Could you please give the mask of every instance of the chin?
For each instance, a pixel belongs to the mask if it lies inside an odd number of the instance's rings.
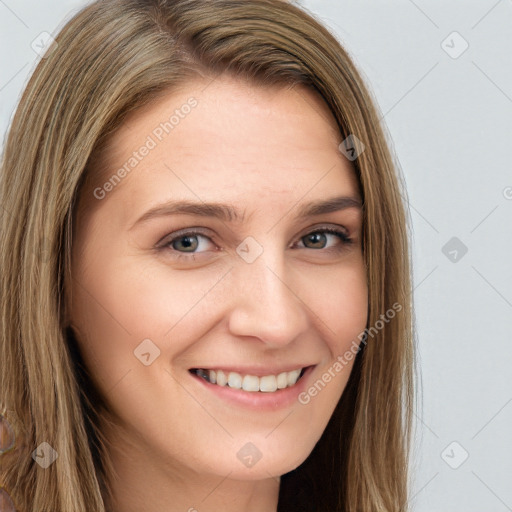
[[[209,465],[209,472],[225,475],[229,474],[231,479],[247,481],[254,480],[263,480],[271,478],[277,478],[292,471],[302,464],[307,458],[315,445],[312,445],[309,449],[302,444],[301,449],[297,450],[297,446],[284,449],[283,445],[276,447],[271,445],[268,441],[266,443],[250,442],[242,443],[239,449],[240,443],[237,442],[235,462],[232,457],[220,456]]]

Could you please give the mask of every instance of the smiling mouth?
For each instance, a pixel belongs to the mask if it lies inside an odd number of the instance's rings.
[[[308,367],[293,370],[288,372],[284,372],[274,375],[268,375],[259,377],[252,375],[243,375],[237,372],[208,369],[189,369],[190,372],[202,378],[211,384],[251,392],[259,392],[272,393],[295,385],[301,378]]]

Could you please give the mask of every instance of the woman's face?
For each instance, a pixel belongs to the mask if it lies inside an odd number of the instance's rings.
[[[73,272],[70,320],[90,374],[124,428],[112,440],[141,468],[151,463],[175,474],[215,474],[240,479],[263,479],[289,472],[303,462],[321,436],[346,385],[354,360],[344,356],[354,346],[367,321],[367,283],[361,247],[362,216],[357,182],[349,161],[338,151],[341,138],[329,108],[313,92],[304,88],[267,88],[252,86],[224,76],[210,82],[197,80],[130,115],[111,139],[103,160],[105,177],[82,195],[73,244]],[[311,207],[331,200],[330,207]]]

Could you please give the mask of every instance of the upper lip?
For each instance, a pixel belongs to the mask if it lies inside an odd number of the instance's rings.
[[[191,370],[195,369],[212,370],[221,370],[225,372],[234,372],[245,375],[251,375],[260,377],[268,375],[277,375],[284,372],[289,372],[294,370],[306,368],[314,365],[297,363],[279,367],[271,366],[253,366],[231,365],[225,365],[221,364],[217,365],[195,366],[189,369]]]

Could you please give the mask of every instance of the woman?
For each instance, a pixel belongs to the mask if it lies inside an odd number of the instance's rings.
[[[16,437],[2,456],[3,499],[22,511],[254,511],[407,511],[407,468],[413,400],[413,348],[407,232],[399,182],[372,100],[352,61],[330,33],[302,9],[281,1],[186,0],[168,1],[107,0],[90,4],[67,23],[34,72],[17,109],[3,155],[1,192],[2,422]]]

